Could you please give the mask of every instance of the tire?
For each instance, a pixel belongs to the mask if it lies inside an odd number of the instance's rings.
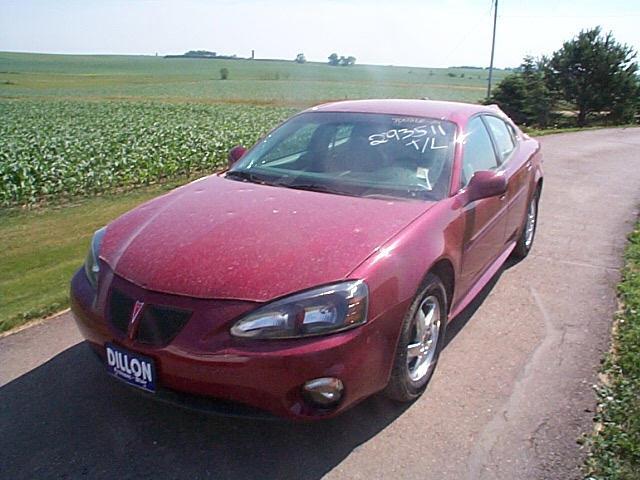
[[[528,207],[524,220],[522,230],[512,254],[513,257],[517,260],[524,259],[529,253],[532,247],[537,227],[538,207],[540,193],[540,189],[536,188]],[[532,220],[533,224],[529,224]]]
[[[386,396],[398,402],[410,402],[419,397],[425,390],[433,374],[441,351],[443,347],[446,329],[448,307],[446,290],[441,280],[433,274],[428,274],[418,293],[414,299],[403,320],[400,335],[390,379],[385,391]],[[423,328],[422,343],[418,340],[421,336],[418,330],[421,320]]]

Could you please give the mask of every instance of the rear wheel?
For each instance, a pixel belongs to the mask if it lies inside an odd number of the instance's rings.
[[[532,247],[536,231],[537,225],[539,194],[540,190],[537,188],[529,204],[522,231],[512,255],[517,259],[523,259],[528,255]]]
[[[421,395],[425,389],[435,369],[444,341],[446,326],[447,304],[446,290],[440,279],[429,273],[420,291],[416,296],[403,320],[402,329],[390,380],[385,392],[387,396],[394,400],[402,402],[412,401]]]

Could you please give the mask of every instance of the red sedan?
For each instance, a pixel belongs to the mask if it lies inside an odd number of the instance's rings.
[[[75,274],[71,286],[72,309],[82,334],[104,363],[110,374],[156,398],[230,412],[245,408],[297,419],[325,418],[336,415],[379,390],[398,401],[412,401],[426,389],[443,347],[446,325],[478,294],[509,256],[524,257],[532,247],[543,180],[539,143],[521,132],[497,107],[418,100],[369,100],[332,103],[312,108],[290,118],[247,151],[239,146],[230,151],[230,169],[198,180],[140,206],[95,233],[84,267]]]

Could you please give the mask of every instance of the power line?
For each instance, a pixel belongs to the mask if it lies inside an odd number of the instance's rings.
[[[494,18],[493,29],[492,42],[490,63],[489,70],[488,80],[487,95],[487,99],[489,99],[491,95],[491,89],[493,68],[495,47],[496,30],[497,22],[498,0],[494,0]]]

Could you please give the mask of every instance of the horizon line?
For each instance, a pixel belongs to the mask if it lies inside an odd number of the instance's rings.
[[[87,56],[96,57],[100,56],[119,57],[138,57],[161,58],[165,59],[167,57],[174,59],[184,57],[184,59],[199,60],[234,60],[257,61],[278,61],[295,63],[295,61],[284,58],[256,58],[244,57],[228,58],[234,55],[219,55],[227,58],[207,57],[200,58],[196,57],[187,57],[182,54],[164,53],[166,54],[154,53],[85,53],[53,52],[31,51],[5,50],[0,50],[0,54],[8,53],[15,54],[49,55],[54,56]],[[469,69],[488,70],[489,66],[485,67],[472,65],[452,65],[444,67],[436,67],[408,65],[380,64],[370,63],[356,63],[350,67],[364,66],[381,67],[404,68],[429,69]],[[328,62],[313,60],[308,60],[304,63],[312,63],[322,65],[328,64]],[[494,67],[494,70],[512,70],[518,67]]]

